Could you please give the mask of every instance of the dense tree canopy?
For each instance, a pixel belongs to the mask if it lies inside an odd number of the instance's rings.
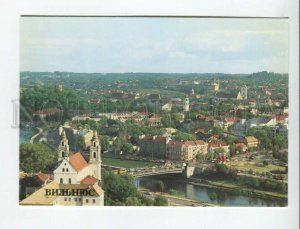
[[[32,144],[30,143],[20,144],[20,169],[25,172],[32,173],[34,173],[46,170],[51,170],[55,164],[57,160],[57,156],[55,152],[53,152],[50,148],[45,145],[41,143],[36,143]]]

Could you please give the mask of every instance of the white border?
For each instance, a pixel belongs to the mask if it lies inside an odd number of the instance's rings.
[[[0,228],[93,228],[185,228],[189,227],[200,228],[281,228],[294,229],[299,227],[298,219],[299,209],[299,64],[299,2],[295,0],[224,0],[212,1],[206,0],[202,1],[190,0],[183,1],[177,0],[167,0],[163,1],[155,0],[122,0],[100,1],[59,0],[45,1],[35,0],[17,1],[0,0],[0,94],[1,120],[0,185],[1,213]],[[20,15],[121,15],[210,16],[290,17],[290,23],[290,79],[289,86],[290,100],[289,109],[290,113],[289,154],[289,206],[284,208],[159,208],[107,207],[103,208],[81,207],[77,208],[61,207],[19,207],[18,202],[18,130],[11,128],[13,116],[13,109],[11,101],[19,96],[19,21]]]

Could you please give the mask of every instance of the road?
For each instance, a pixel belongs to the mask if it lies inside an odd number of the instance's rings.
[[[36,127],[37,128],[39,132],[33,136],[31,137],[30,142],[31,143],[33,143],[35,138],[40,134],[41,134],[43,130],[41,128],[37,127]]]

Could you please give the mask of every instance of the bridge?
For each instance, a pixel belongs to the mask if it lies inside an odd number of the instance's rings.
[[[138,170],[134,172],[130,172],[130,174],[134,177],[139,177],[152,176],[156,175],[171,174],[182,174],[184,172],[184,168],[157,168],[153,169],[148,169]]]
[[[110,168],[116,171],[119,171],[119,173],[127,173],[133,176],[134,177],[141,177],[157,175],[168,174],[176,174],[183,173],[185,169],[186,168],[180,168],[176,167],[170,168],[163,167],[147,168],[144,167],[131,169],[127,169],[120,167],[102,164],[103,167]],[[134,171],[129,171],[132,170]]]

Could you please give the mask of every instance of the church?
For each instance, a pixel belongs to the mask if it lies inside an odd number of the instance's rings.
[[[58,155],[58,160],[56,169],[53,171],[54,177],[53,181],[50,181],[38,190],[20,202],[21,205],[63,205],[76,206],[85,205],[104,206],[104,192],[99,185],[101,181],[101,148],[99,138],[96,131],[94,132],[91,140],[91,144],[89,152],[89,160],[86,160],[80,152],[70,154],[68,140],[64,129],[61,130],[59,144],[57,151]]]

